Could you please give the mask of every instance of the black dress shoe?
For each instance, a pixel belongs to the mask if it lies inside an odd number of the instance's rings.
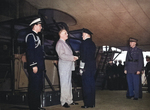
[[[133,100],[138,100],[138,98],[134,98]]]
[[[92,108],[96,107],[94,105],[92,106],[87,106],[91,108]]]
[[[96,106],[81,106],[81,108],[90,108],[88,107],[93,108]]]
[[[142,99],[142,97],[139,97],[139,99]]]
[[[38,108],[38,110],[47,110],[44,108]]]
[[[81,106],[81,108],[89,108],[86,106]]]
[[[69,105],[78,105],[78,103],[74,102],[73,102]]]
[[[133,96],[126,96],[127,99],[129,99],[133,98]]]
[[[63,107],[68,108],[70,107],[66,102],[63,106]]]

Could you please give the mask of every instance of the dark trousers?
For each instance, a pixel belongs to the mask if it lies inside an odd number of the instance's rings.
[[[150,73],[147,77],[148,90],[149,94],[150,92]]]
[[[120,90],[127,90],[127,81],[125,76],[124,76],[120,77],[119,81],[120,80],[119,84],[120,86]]]
[[[139,98],[142,98],[143,94],[142,93],[142,85],[141,80],[141,76],[140,74],[140,78],[139,91]],[[127,97],[129,97],[129,90],[127,90],[126,98]]]
[[[118,90],[119,88],[119,77],[115,77],[113,80],[114,84],[114,90]]]
[[[82,78],[82,82],[83,96],[84,105],[87,106],[95,106],[95,81],[94,76],[90,77],[89,77],[85,75],[83,75]]]
[[[107,81],[107,88],[110,90],[114,90],[114,79],[112,78],[108,78]]]
[[[31,71],[29,71],[29,78],[28,93],[28,102],[30,110],[38,110],[36,109],[40,108],[40,95],[42,91],[43,85],[43,72],[42,71],[38,71],[36,74]]]
[[[140,85],[140,75],[138,75],[133,73],[129,73],[127,74],[127,78],[128,88],[129,96],[134,96],[134,98],[139,98],[139,93],[140,89],[139,91]]]
[[[142,98],[143,97],[142,90],[142,82],[141,75],[140,73],[140,77],[139,90],[139,98]]]

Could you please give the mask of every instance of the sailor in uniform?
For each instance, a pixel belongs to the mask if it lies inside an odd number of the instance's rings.
[[[40,95],[42,91],[43,87],[43,77],[45,68],[44,57],[44,53],[41,45],[41,41],[38,35],[42,28],[41,24],[41,20],[42,19],[38,18],[34,20],[30,23],[32,30],[32,31],[26,35],[25,41],[26,43],[26,49],[27,65],[27,70],[29,75],[28,94],[28,101],[30,110],[40,110]]]
[[[148,89],[148,93],[150,93],[150,56],[147,55],[146,58],[147,63],[145,69],[145,75],[147,79]]]
[[[110,60],[107,65],[106,67],[107,81],[107,88],[110,90],[114,90],[114,75],[115,75],[114,71],[113,60]]]
[[[94,43],[91,38],[91,36],[92,32],[87,29],[83,29],[83,35],[82,33],[83,41],[81,44],[80,57],[81,58],[80,65],[80,74],[82,74],[82,82],[83,96],[84,106],[81,106],[81,108],[86,108],[91,107],[91,108],[95,107],[95,81],[94,77],[96,72],[96,64],[95,57],[96,47]]]

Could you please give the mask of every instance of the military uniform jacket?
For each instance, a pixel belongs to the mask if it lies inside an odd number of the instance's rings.
[[[106,70],[107,78],[111,77],[112,79],[113,75],[115,75],[114,71],[113,64],[111,65],[108,63],[106,67]]]
[[[148,75],[150,75],[150,63],[149,61],[146,65],[145,69],[145,73],[146,77]]]
[[[137,71],[141,71],[143,67],[143,57],[142,50],[138,48],[137,47],[133,48],[130,47],[128,50],[126,58],[125,67],[124,71],[125,70],[127,70],[127,73],[136,73]]]
[[[94,43],[91,39],[92,38],[89,38],[85,40],[81,43],[80,55],[81,61],[85,63],[85,68],[84,66],[85,72],[84,74],[90,75],[90,72],[86,72],[92,70],[92,71],[96,71],[96,66],[95,55],[96,47]]]
[[[124,66],[121,64],[119,64],[117,68],[118,68],[117,71],[118,69],[118,73],[120,77],[124,77],[125,76],[124,71]]]
[[[44,54],[43,49],[41,45],[41,42],[39,36],[33,31],[31,32],[27,35],[25,39],[27,49],[26,47],[26,55],[27,59],[28,69],[30,69],[35,66],[39,67],[38,68],[38,70],[45,70],[44,58]]]

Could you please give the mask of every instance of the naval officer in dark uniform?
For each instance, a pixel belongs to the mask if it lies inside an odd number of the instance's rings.
[[[96,66],[95,55],[96,47],[94,43],[91,38],[91,36],[92,32],[87,29],[83,29],[83,35],[82,33],[83,41],[81,45],[80,56],[81,59],[80,64],[80,72],[82,75],[82,80],[83,96],[84,106],[81,106],[81,108],[95,107],[95,81],[94,77],[96,70]]]
[[[25,41],[26,43],[26,49],[27,65],[27,69],[29,76],[28,94],[28,101],[30,110],[40,110],[40,95],[42,91],[43,87],[43,76],[45,68],[44,59],[44,53],[41,45],[41,41],[38,35],[38,34],[41,30],[42,29],[41,22],[40,18],[38,18],[33,21],[32,21],[30,25],[32,29],[32,31],[26,35]]]
[[[145,75],[147,80],[148,88],[148,93],[150,93],[150,56],[147,55],[146,58],[147,63],[145,69]]]
[[[124,65],[122,65],[122,61],[121,60],[117,61],[119,62],[118,67],[119,81],[119,90],[125,90],[126,89],[126,85],[125,87],[126,83],[126,75],[124,73]]]
[[[107,65],[106,67],[107,81],[107,88],[110,90],[114,90],[114,78],[115,72],[114,74],[114,70],[113,66],[114,68],[113,64],[113,60],[110,60]]]
[[[130,38],[129,40],[130,48],[129,48],[127,53],[125,66],[124,73],[127,74],[127,78],[128,88],[127,98],[129,98],[129,99],[133,97],[134,97],[134,100],[138,100],[140,92],[141,92],[140,89],[141,82],[140,79],[141,75],[140,74],[142,70],[143,66],[143,57],[142,50],[138,48],[137,49],[136,43],[137,45],[137,39],[133,38]]]

